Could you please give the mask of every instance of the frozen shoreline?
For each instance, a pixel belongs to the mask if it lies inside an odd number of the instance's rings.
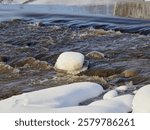
[[[150,85],[145,86],[138,90],[136,95],[135,96],[131,94],[125,94],[121,96],[113,97],[109,99],[98,100],[93,102],[88,105],[80,106],[78,106],[80,102],[102,94],[104,92],[103,88],[99,85],[95,83],[89,82],[79,82],[81,83],[76,83],[60,86],[58,86],[54,88],[45,89],[37,91],[26,93],[19,95],[3,100],[0,101],[0,112],[9,113],[22,113],[26,112],[27,113],[37,112],[44,113],[72,113],[70,112],[77,113],[128,113],[133,111],[134,112],[150,112],[150,105],[148,104],[150,96],[149,95],[150,88],[149,87]],[[141,98],[144,98],[144,104],[141,100]],[[148,107],[143,107],[146,106]]]

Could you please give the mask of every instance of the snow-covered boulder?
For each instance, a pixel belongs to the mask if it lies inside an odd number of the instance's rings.
[[[106,99],[110,99],[114,97],[118,96],[118,92],[115,90],[110,90],[112,91],[108,91],[105,95],[104,93],[103,99],[105,100]]]
[[[135,96],[128,94],[126,95],[124,95],[112,98],[112,99],[105,100],[101,100],[93,102],[94,103],[89,104],[89,106],[99,106],[99,107],[101,110],[101,112],[111,112],[116,113],[114,112],[123,113],[131,112],[132,110],[132,105],[133,97]]]
[[[150,84],[148,85],[147,85],[139,89],[136,94],[133,100],[133,112],[136,113],[150,113]]]
[[[61,72],[69,73],[74,74],[76,74],[87,69],[87,66],[84,66],[85,61],[84,59],[84,55],[78,52],[64,52],[60,54],[56,62],[54,67],[56,71]]]
[[[79,104],[79,103],[91,98],[95,97],[99,95],[104,91],[101,85],[97,84],[98,83],[86,82],[78,82],[80,83],[76,83],[65,85],[52,88],[45,89],[32,92],[26,93],[20,95],[14,96],[4,100],[0,101],[0,112],[26,112],[45,111],[49,111],[50,113],[50,109],[55,108],[67,107],[71,106],[75,106]]]

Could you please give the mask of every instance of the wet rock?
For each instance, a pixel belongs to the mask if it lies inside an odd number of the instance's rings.
[[[37,54],[33,57],[36,59],[40,59],[47,56],[49,54],[42,53],[38,53],[40,54]]]
[[[19,69],[14,68],[9,65],[6,64],[2,62],[0,62],[0,74],[11,73],[19,73]]]
[[[101,29],[91,29],[90,32],[91,35],[97,35],[95,36],[100,35],[105,35],[113,32],[109,31],[108,31]]]
[[[80,33],[80,37],[84,39],[85,38],[91,37],[94,36],[105,35],[113,32],[109,31],[106,31],[102,29],[91,29],[87,31],[81,34]]]
[[[104,58],[104,54],[100,52],[96,51],[93,51],[89,52],[86,56],[90,58],[97,59],[103,59]]]
[[[120,74],[123,76],[127,78],[137,76],[138,74],[139,73],[135,70],[133,69],[128,69],[124,71]]]
[[[98,67],[94,67],[92,68],[91,68],[85,71],[86,72],[81,72],[79,75],[96,76],[103,77],[106,77],[117,74],[120,74],[121,70],[120,69],[112,68],[104,68]]]
[[[145,84],[150,83],[146,81],[149,81],[149,76],[143,76],[137,75],[139,76],[132,77],[128,79],[132,80],[133,84],[143,84],[145,81]]]
[[[113,75],[112,75],[108,77],[107,78],[108,81],[110,81],[120,77],[120,75],[119,74],[115,74]]]
[[[7,56],[1,55],[0,56],[0,62],[7,62],[9,58]]]
[[[45,61],[36,60],[36,59],[32,57],[29,57],[22,59],[17,62],[16,65],[18,67],[22,67],[34,69],[43,70],[48,70],[52,69],[52,66],[51,66]]]
[[[121,85],[126,84],[124,83],[129,82],[129,79],[128,78],[118,77],[118,78],[111,80],[110,83],[116,85],[116,84]]]

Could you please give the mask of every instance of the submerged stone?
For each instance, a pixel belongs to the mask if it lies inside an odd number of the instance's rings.
[[[104,58],[104,54],[100,52],[96,51],[93,51],[89,52],[86,56],[90,58],[99,59],[103,59]]]
[[[139,73],[135,70],[132,69],[128,69],[124,71],[120,74],[123,76],[127,78],[137,76],[138,74]]]
[[[46,61],[41,61],[36,59],[32,57],[26,57],[28,58],[24,58],[20,60],[17,62],[16,61],[16,66],[21,67],[34,69],[43,70],[48,70],[52,68]]]

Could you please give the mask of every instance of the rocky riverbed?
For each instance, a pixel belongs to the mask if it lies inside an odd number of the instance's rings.
[[[150,83],[150,35],[145,35],[129,33],[123,33],[119,31],[112,31],[110,30],[106,31],[100,28],[87,27],[81,28],[71,27],[59,24],[55,25],[47,25],[40,23],[34,23],[24,20],[15,20],[7,21],[0,23],[0,99],[3,99],[26,92],[28,92],[46,88],[53,87],[70,83],[84,81],[92,81],[101,84],[105,89],[110,88],[110,89],[125,84],[133,86],[126,93],[130,93],[138,88],[142,86]],[[85,55],[86,61],[90,62],[88,70],[77,75],[72,75],[60,73],[56,72],[53,67],[58,57],[61,53],[67,51],[72,51],[79,52]],[[97,54],[88,54],[93,51]],[[102,57],[98,55],[99,53],[104,55]]]

